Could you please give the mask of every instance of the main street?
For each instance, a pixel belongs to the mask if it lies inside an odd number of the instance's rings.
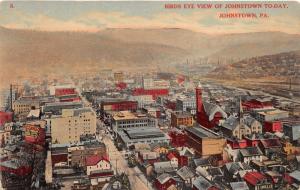
[[[149,190],[153,189],[147,186],[147,182],[145,178],[142,173],[138,170],[134,168],[129,168],[126,160],[123,154],[119,151],[118,151],[110,137],[104,133],[102,136],[103,141],[107,148],[108,153],[109,155],[109,159],[112,165],[116,172],[121,173],[123,172],[128,175],[129,180],[131,185],[132,190]],[[99,125],[101,126],[102,122],[98,120]]]
[[[98,139],[102,139],[107,148],[109,159],[112,165],[116,172],[120,173],[123,172],[128,176],[132,190],[152,190],[145,177],[139,170],[136,166],[136,168],[129,168],[126,160],[123,154],[117,150],[117,149],[114,144],[109,135],[104,132],[105,130],[105,126],[103,122],[101,120],[97,119],[98,137]],[[91,106],[89,102],[80,93],[80,95],[85,107],[89,107]],[[78,92],[80,92],[79,89]]]

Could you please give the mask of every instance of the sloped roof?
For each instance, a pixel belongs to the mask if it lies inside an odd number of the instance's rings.
[[[86,165],[89,166],[93,166],[97,164],[102,160],[106,160],[104,161],[109,162],[108,158],[101,156],[97,155],[94,155],[86,157]]]
[[[204,166],[211,165],[208,158],[197,158],[199,159],[194,159],[194,163],[196,166],[196,167],[200,166]]]
[[[289,176],[290,176],[298,181],[300,181],[300,171],[298,170],[295,171],[290,173]]]
[[[38,118],[40,115],[40,109],[33,109],[35,110],[30,110],[29,115],[28,113],[27,118],[33,117]]]
[[[218,112],[220,112],[222,116],[222,117],[227,118],[227,115],[221,107],[215,104],[214,104],[207,102],[203,102],[203,107],[206,114],[209,118],[210,121],[214,119],[214,115]]]
[[[143,158],[144,159],[151,160],[152,159],[156,159],[158,156],[156,152],[146,151],[142,151],[140,152]]]
[[[262,151],[257,147],[246,147],[248,148],[240,149],[240,153],[241,153],[243,157],[256,156],[263,155]]]
[[[249,172],[245,174],[244,179],[247,182],[254,186],[255,186],[261,181],[265,179],[267,179],[265,178],[267,177],[262,174],[258,172]]]
[[[249,188],[246,183],[247,182],[234,182],[230,183],[230,185],[231,189],[238,190],[249,190]]]
[[[236,174],[238,171],[242,170],[242,169],[241,165],[237,162],[229,162],[231,163],[226,163],[225,166],[227,168],[228,172],[232,174]]]
[[[175,153],[169,153],[167,156],[168,159],[170,160],[174,158],[178,159],[177,158],[176,156]]]
[[[239,126],[239,121],[237,117],[231,116],[230,117],[226,119],[224,123],[222,124],[222,128],[223,127],[232,131]]]
[[[243,118],[244,123],[248,126],[250,127],[254,122],[256,122],[258,121],[254,118],[250,116],[247,116]]]
[[[180,156],[193,156],[194,154],[194,152],[190,149],[188,147],[184,147],[181,151],[179,151]]]
[[[164,184],[165,183],[170,179],[173,177],[171,175],[167,173],[165,173],[161,174],[161,175],[157,177],[157,181],[158,180],[160,184]]]
[[[196,178],[193,183],[193,186],[200,190],[207,190],[215,185],[213,185],[213,184],[203,177],[201,176],[200,176]]]
[[[154,165],[154,171],[157,173],[162,173],[166,172],[168,173],[173,172],[177,169],[174,167],[173,167],[171,163],[169,162],[171,161],[167,161],[163,162],[156,162],[152,165]]]
[[[190,168],[186,166],[184,166],[177,171],[177,175],[179,175],[183,180],[187,180],[194,177],[195,175],[194,171]]]
[[[281,147],[281,143],[280,143],[279,139],[261,139],[260,141],[262,144],[264,148],[274,148]]]

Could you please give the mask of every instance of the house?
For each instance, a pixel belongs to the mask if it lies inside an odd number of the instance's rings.
[[[259,148],[257,147],[247,147],[249,148],[240,149],[240,161],[245,163],[249,164],[251,160],[255,160],[262,161],[263,154]]]
[[[176,182],[174,178],[169,174],[168,173],[164,173],[160,175],[155,179],[155,180],[154,184],[157,190],[166,190],[171,186],[176,184]]]
[[[142,163],[146,163],[146,162],[150,164],[152,164],[158,161],[159,155],[155,152],[147,151],[147,150],[145,151],[140,151],[138,155],[139,158]]]
[[[230,185],[231,190],[249,190],[249,188],[246,182],[231,182]]]
[[[174,152],[170,152],[167,156],[168,159],[173,167],[177,168],[178,166],[178,155]]]
[[[273,188],[272,183],[269,182],[266,176],[260,173],[260,172],[253,171],[251,172],[247,172],[244,177],[244,179],[247,184],[249,188],[249,190],[258,190],[256,189],[263,190],[272,190]]]
[[[293,155],[295,155],[299,153],[300,151],[300,147],[296,146],[295,146],[291,143],[287,141],[283,141],[282,143],[283,151],[287,156],[287,157],[289,156],[293,157]]]
[[[269,171],[265,172],[266,177],[270,180],[269,181],[273,183],[273,187],[276,189],[278,189],[282,183],[283,181],[283,175],[279,173],[279,172],[275,170],[276,171]]]
[[[223,172],[222,172],[221,168],[217,167],[210,167],[206,169],[207,174],[206,178],[212,181],[213,180],[217,178],[223,178],[224,176]]]
[[[208,102],[204,102],[202,99],[202,89],[199,87],[198,87],[194,90],[196,90],[196,105],[197,111],[196,109],[197,122],[204,127],[209,129],[213,128],[217,125],[218,125],[220,120],[226,118],[227,118],[227,114],[217,105]]]
[[[18,176],[26,176],[32,173],[32,168],[29,163],[25,160],[17,159],[19,158],[15,158],[13,159],[8,160],[1,162],[0,163],[0,169],[1,173],[4,172],[5,172],[17,175]]]
[[[195,156],[194,151],[193,151],[187,147],[183,147],[183,149],[179,151],[179,155],[178,159],[179,165],[180,167],[184,166],[188,166],[191,162],[192,164],[192,161],[194,157]]]
[[[155,143],[154,144],[150,144],[150,149],[154,152],[155,152],[159,155],[167,154],[169,151],[169,150],[166,146]]]
[[[282,146],[279,140],[280,139],[274,138],[271,138],[267,139],[260,139],[259,148],[261,149],[265,156],[269,157],[267,158],[271,158],[275,157],[283,151],[281,151],[282,147]]]
[[[296,122],[292,122],[284,123],[283,126],[283,130],[284,134],[290,138],[290,140],[294,141],[298,141],[296,140],[300,139],[300,122],[294,121]]]
[[[193,160],[193,164],[195,167],[196,168],[200,166],[201,167],[205,169],[207,169],[207,168],[212,166],[210,162],[209,158],[198,158]]]
[[[171,146],[177,147],[181,147],[185,145],[187,141],[187,137],[186,133],[183,133],[185,132],[177,128],[173,128],[169,131],[168,135],[170,136],[171,140],[171,142],[169,142],[173,145]]]
[[[196,176],[195,172],[189,167],[185,166],[184,166],[181,168],[176,172],[179,177],[183,180],[186,186],[191,187],[194,180],[195,180]]]
[[[222,190],[220,189],[215,185],[211,182],[207,180],[207,179],[200,175],[200,176],[197,177],[194,181],[192,185],[192,190]]]
[[[295,170],[297,171],[294,171],[288,174],[288,178],[289,177],[291,181],[290,180],[290,184],[292,184],[292,187],[295,187],[293,188],[298,190],[300,187],[300,172],[299,170]]]
[[[91,175],[92,172],[99,170],[109,170],[111,169],[111,165],[110,162],[107,157],[103,156],[96,155],[93,155],[86,157],[86,173],[87,175]]]
[[[178,168],[173,166],[175,165],[172,165],[170,161],[165,161],[163,162],[156,162],[153,164],[154,168],[153,172],[155,173],[153,174],[157,176],[163,173],[175,173],[177,169]]]
[[[223,169],[224,177],[227,181],[231,181],[235,182],[236,181],[240,181],[244,175],[248,172],[253,170],[248,164],[239,162],[229,162],[224,165],[222,169]]]
[[[227,140],[227,144],[228,144],[230,145],[232,149],[240,149],[245,148],[249,145],[247,145],[247,141],[245,139],[229,138]]]
[[[260,136],[256,134],[252,134],[243,138],[246,140],[247,146],[254,147],[254,146],[258,146],[261,138],[260,137]]]

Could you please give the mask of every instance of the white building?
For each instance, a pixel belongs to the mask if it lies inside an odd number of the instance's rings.
[[[156,127],[157,125],[157,119],[153,117],[148,114],[135,113],[128,111],[122,111],[115,113],[112,117],[112,126],[114,130],[115,131],[119,131],[117,130],[127,128],[142,127]]]
[[[152,104],[156,101],[153,100],[152,95],[140,95],[136,96],[130,96],[129,99],[135,101],[139,102],[138,103],[138,107],[140,108],[143,108],[148,105]]]
[[[196,111],[196,98],[194,97],[181,97],[176,99],[176,109],[182,111],[186,111],[191,110],[192,113],[190,114],[197,114],[195,113]]]
[[[92,155],[94,156],[87,157],[86,160],[86,174],[89,175],[92,173],[90,172],[96,171],[111,170],[111,165],[108,159],[103,157],[101,157],[97,155]]]
[[[157,79],[147,78],[143,78],[143,88],[146,89],[168,89],[170,86],[170,82],[166,80]]]
[[[57,116],[53,116],[49,119],[47,123],[50,128],[52,139],[52,143],[59,144],[77,143],[80,142],[80,136],[82,135],[91,134],[95,134],[96,132],[96,115],[92,108],[79,108],[77,109],[63,109],[62,111],[62,115]]]

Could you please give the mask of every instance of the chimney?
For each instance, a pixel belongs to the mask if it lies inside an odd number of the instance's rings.
[[[197,113],[202,112],[203,107],[202,96],[202,89],[200,87],[196,87],[195,91],[196,89],[196,103]]]

